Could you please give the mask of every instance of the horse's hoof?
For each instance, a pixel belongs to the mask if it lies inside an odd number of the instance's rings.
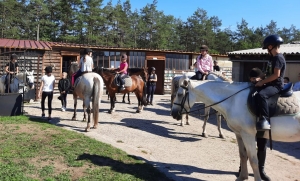
[[[89,131],[87,127],[85,130],[85,132],[88,132]]]
[[[186,125],[190,125],[187,121]]]
[[[72,120],[75,121],[76,121],[76,117],[73,117]]]
[[[223,139],[225,139],[225,137],[221,134],[219,134],[219,137]]]
[[[123,99],[122,103],[126,103]]]
[[[82,122],[86,122],[86,118],[83,118]]]
[[[142,111],[138,110],[137,109],[136,113],[140,113]]]
[[[202,133],[202,137],[203,137],[207,138],[208,136],[206,133]]]
[[[133,103],[129,102],[127,103],[131,105]]]
[[[179,125],[183,127],[184,126],[182,123]]]
[[[98,128],[94,126],[89,129],[96,129]]]

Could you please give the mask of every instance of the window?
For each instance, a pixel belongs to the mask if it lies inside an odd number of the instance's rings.
[[[129,63],[129,67],[131,68],[140,67],[144,67],[145,65],[146,53],[144,52],[130,52],[129,55],[130,56]]]
[[[173,69],[178,70],[188,70],[189,68],[189,55],[179,54],[166,54],[166,69],[173,70]]]

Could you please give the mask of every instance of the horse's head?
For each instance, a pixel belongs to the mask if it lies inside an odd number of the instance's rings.
[[[143,67],[142,70],[143,68],[142,74],[143,75],[141,75],[143,79],[146,79],[143,81],[147,82],[148,78],[149,78],[148,69],[147,67]]]
[[[69,74],[68,72],[69,76],[71,76],[76,72],[78,71],[79,67],[77,62],[72,62],[69,67]]]
[[[32,70],[31,72],[26,70],[25,73],[25,82],[29,87],[30,89],[34,89],[34,71]]]
[[[194,104],[195,103],[195,99],[191,99],[190,96],[189,92],[190,86],[190,82],[188,78],[184,74],[184,76],[180,78],[179,82],[179,86],[180,86],[178,90],[172,106],[171,115],[172,115],[174,119],[181,120],[182,118],[182,114],[188,114],[191,108]]]

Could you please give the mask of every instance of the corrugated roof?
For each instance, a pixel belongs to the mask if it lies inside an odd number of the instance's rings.
[[[257,48],[255,49],[242,50],[230,52],[226,53],[229,55],[261,55],[268,54],[267,50],[263,50],[262,48]],[[300,44],[282,44],[280,47],[280,52],[284,54],[300,54]]]
[[[50,50],[52,49],[50,44],[47,42],[42,41],[26,40],[7,39],[0,39],[0,47],[8,48],[12,48],[29,49],[33,49],[46,50]]]

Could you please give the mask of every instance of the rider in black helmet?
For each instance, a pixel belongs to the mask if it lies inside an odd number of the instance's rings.
[[[147,104],[153,105],[153,96],[156,88],[157,76],[155,72],[155,67],[151,67],[150,69],[151,73],[150,71],[147,83]]]
[[[266,67],[265,74],[266,72],[266,78],[258,82],[255,86],[259,88],[258,90],[258,94],[255,96],[260,108],[260,118],[256,126],[258,131],[270,130],[271,129],[269,121],[269,114],[268,105],[266,100],[270,97],[282,90],[283,86],[283,79],[286,67],[286,62],[284,57],[279,50],[280,46],[283,42],[283,40],[280,36],[276,35],[268,35],[263,42],[263,49],[267,49],[271,57]]]
[[[270,59],[266,67],[265,73],[266,77],[260,81],[255,84],[258,93],[254,96],[258,105],[260,116],[259,120],[256,125],[257,131],[261,131],[270,130],[271,128],[269,121],[270,120],[269,115],[269,110],[268,106],[267,99],[281,91],[283,87],[283,83],[284,75],[286,67],[286,63],[285,59],[283,55],[279,50],[280,46],[283,42],[283,40],[280,36],[276,35],[268,35],[263,42],[263,49],[267,49],[270,56]],[[257,146],[258,148],[257,153],[259,169],[262,180],[269,181],[270,179],[264,171],[264,165],[266,157],[266,149],[267,139],[263,138],[257,138]]]

